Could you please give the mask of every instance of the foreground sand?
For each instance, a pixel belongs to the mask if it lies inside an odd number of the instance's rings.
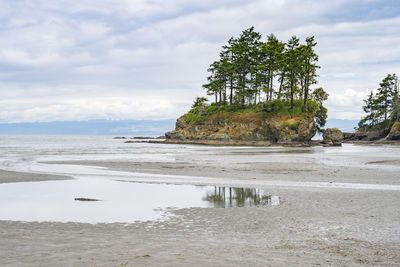
[[[369,190],[302,187],[266,187],[272,194],[280,196],[281,205],[277,207],[221,208],[192,208],[169,211],[176,216],[162,222],[141,222],[130,224],[117,224],[45,223],[0,221],[0,265],[5,266],[197,266],[400,266],[400,190]],[[232,180],[251,185],[254,180],[312,181],[400,185],[398,170],[390,167],[398,164],[397,159],[376,158],[372,155],[366,155],[364,168],[339,165],[316,165],[311,159],[300,163],[256,162],[245,164],[227,164],[232,160],[211,160],[199,152],[188,160],[186,156],[178,157],[175,162],[150,162],[75,161],[62,163],[101,166],[112,169],[133,172],[217,177],[221,185]],[[385,168],[367,168],[382,164]],[[4,172],[0,172],[0,180],[4,179]],[[189,183],[197,184],[194,177]],[[230,155],[220,155],[224,158]]]
[[[124,264],[129,266],[142,265],[168,266],[189,265],[227,266],[231,265],[240,266],[328,265],[337,266],[370,265],[395,266],[400,264],[399,231],[400,227],[398,209],[394,209],[391,203],[399,205],[399,196],[397,192],[374,193],[349,191],[345,192],[313,192],[278,190],[273,193],[278,193],[284,201],[280,207],[258,208],[208,209],[193,208],[173,211],[177,216],[170,221],[153,223],[148,222],[125,225],[121,224],[99,224],[95,225],[71,223],[25,223],[4,221],[0,222],[0,262],[5,266],[117,266]],[[150,255],[152,257],[138,258],[134,256]]]

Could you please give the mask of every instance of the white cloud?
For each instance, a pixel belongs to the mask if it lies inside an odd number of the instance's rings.
[[[3,62],[8,63],[12,65],[29,66],[37,66],[53,64],[57,63],[61,61],[61,57],[58,55],[54,53],[44,53],[37,55],[31,55],[24,51],[12,49],[8,49],[10,50],[5,50],[1,51],[0,58]]]
[[[0,118],[0,122],[67,120],[101,118],[119,119],[173,118],[178,116],[188,108],[196,95],[204,95],[200,85],[205,82],[207,67],[218,55],[221,46],[232,36],[236,36],[244,29],[252,25],[265,36],[273,32],[279,39],[286,40],[293,34],[303,38],[314,34],[318,43],[317,51],[320,56],[319,86],[323,86],[331,95],[327,103],[330,118],[358,119],[362,114],[361,106],[368,91],[377,87],[380,80],[388,73],[400,73],[400,32],[400,15],[390,15],[392,2],[377,4],[373,1],[313,1],[287,0],[221,1],[145,0],[51,1],[0,1],[0,17],[4,23],[0,31]],[[370,4],[368,12],[359,17],[357,9]]]
[[[181,107],[185,102],[190,101],[189,98],[175,99],[171,96],[163,95],[155,97],[151,94],[149,95],[130,95],[127,97],[114,96],[116,97],[80,97],[79,99],[74,97],[68,98],[64,97],[61,99],[57,97],[50,97],[44,100],[37,98],[32,101],[32,98],[20,98],[12,100],[0,101],[0,105],[6,108],[0,111],[0,121],[6,121],[6,117],[13,117],[13,122],[38,121],[54,121],[54,118],[58,118],[63,121],[73,120],[106,119],[165,119],[174,117],[176,113],[185,111]],[[151,106],[148,102],[149,97],[153,101]]]

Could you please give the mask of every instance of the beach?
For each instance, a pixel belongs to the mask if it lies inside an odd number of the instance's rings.
[[[10,152],[7,160],[3,159],[0,180],[4,185],[10,182],[25,182],[71,178],[78,179],[97,177],[118,181],[165,184],[208,185],[232,187],[261,188],[279,197],[281,205],[219,208],[206,207],[167,208],[164,219],[132,222],[94,223],[43,221],[39,222],[4,219],[0,220],[0,264],[6,266],[242,266],[397,266],[400,262],[400,198],[399,154],[400,146],[359,146],[346,144],[342,147],[326,148],[322,147],[308,148],[220,147],[190,145],[146,144],[125,144],[118,140],[108,140],[109,146],[97,140],[86,146],[82,154],[82,145],[63,145],[63,152],[55,145],[50,149],[43,149],[27,160],[26,150],[14,154]],[[18,155],[25,155],[24,165]],[[139,203],[124,203],[128,207]],[[96,143],[103,145],[96,149]],[[52,147],[44,144],[40,147]]]

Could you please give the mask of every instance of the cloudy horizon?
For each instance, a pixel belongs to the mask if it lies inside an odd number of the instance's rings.
[[[357,1],[336,0],[327,2],[323,1],[278,0],[270,1],[255,0],[211,1],[146,0],[130,1],[126,0],[70,1],[4,1],[0,0],[0,105],[0,123],[19,122],[76,121],[96,119],[166,119],[175,118],[187,111],[196,96],[206,96],[201,84],[205,83],[209,64],[217,58],[221,47],[232,36],[237,36],[245,29],[252,26],[265,37],[272,32],[282,41],[286,41],[294,34],[302,39],[313,34],[318,43],[316,50],[319,57],[319,84],[331,95],[326,104],[330,118],[345,119],[359,119],[363,114],[362,110],[363,100],[369,91],[378,87],[380,81],[389,73],[400,73],[400,4],[396,1],[361,0]]]

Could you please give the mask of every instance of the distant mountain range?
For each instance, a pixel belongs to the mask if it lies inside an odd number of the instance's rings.
[[[73,134],[82,135],[162,135],[167,131],[173,130],[175,127],[175,119],[170,119],[166,120],[99,120],[77,121],[55,122],[45,122],[23,123],[6,123],[0,124],[0,134],[67,134],[75,135]]]
[[[342,131],[345,132],[355,132],[355,131],[354,127],[358,126],[358,124],[359,120],[354,120],[336,119],[328,119],[326,124],[325,127],[326,128],[338,128]]]
[[[168,119],[166,120],[99,120],[77,121],[55,122],[44,122],[22,123],[0,123],[0,134],[51,134],[104,135],[162,135],[167,131],[173,130],[175,127],[175,119]],[[335,127],[340,129],[345,132],[354,132],[354,127],[357,126],[358,120],[350,120],[328,119],[326,127],[331,128]]]

